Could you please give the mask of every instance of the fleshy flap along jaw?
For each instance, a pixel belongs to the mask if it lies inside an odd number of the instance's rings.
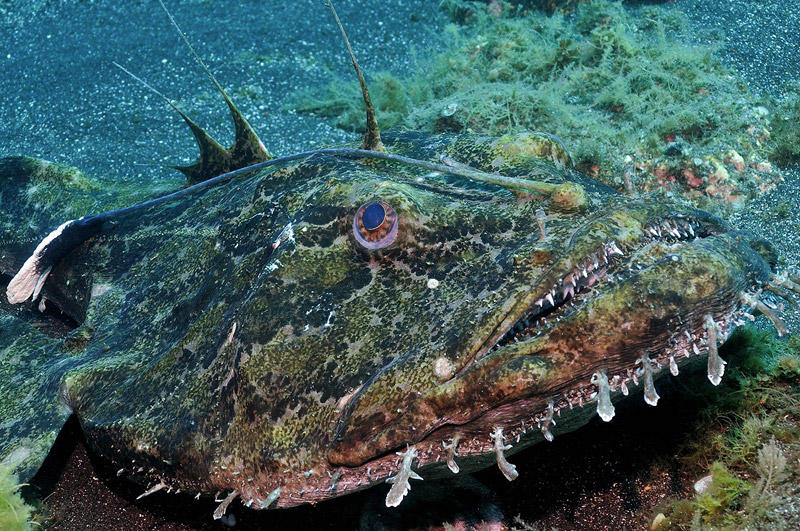
[[[412,442],[417,444],[420,465],[447,459],[442,447],[457,435],[462,441],[457,455],[479,455],[495,451],[496,441],[488,434],[501,427],[507,437],[519,437],[534,424],[542,427],[540,438],[527,436],[528,443],[552,438],[553,412],[594,401],[604,421],[614,416],[612,401],[628,393],[628,388],[643,383],[645,398],[652,406],[659,400],[652,381],[664,367],[677,374],[680,363],[692,356],[709,354],[709,379],[717,385],[725,367],[715,350],[717,344],[725,340],[751,309],[743,295],[757,292],[770,278],[770,265],[751,245],[753,238],[745,232],[728,232],[724,223],[701,211],[677,212],[650,206],[632,207],[591,222],[577,231],[561,259],[504,315],[475,358],[449,380],[429,389],[417,389],[395,402],[377,407],[367,386],[353,400],[327,457],[335,465],[358,466]]]

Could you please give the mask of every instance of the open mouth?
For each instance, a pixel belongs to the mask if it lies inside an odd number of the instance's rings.
[[[546,331],[551,326],[581,307],[583,303],[591,298],[594,290],[622,282],[642,269],[667,250],[681,244],[716,234],[715,228],[702,224],[691,216],[679,214],[671,218],[654,218],[644,225],[641,237],[637,242],[626,245],[611,239],[603,243],[583,258],[576,261],[574,266],[554,282],[549,290],[539,295],[531,307],[518,318],[486,353],[491,353],[502,347],[529,340]],[[652,247],[667,246],[656,253]]]

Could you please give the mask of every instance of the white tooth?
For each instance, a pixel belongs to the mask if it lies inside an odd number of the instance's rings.
[[[610,250],[614,253],[619,255],[623,255],[624,254],[620,248],[618,246],[615,241],[611,241],[610,244]]]
[[[692,349],[695,354],[698,355],[700,354],[700,351],[697,345],[693,341],[692,345]]]
[[[549,292],[546,296],[546,300],[550,303],[551,307],[555,305],[553,297],[554,296],[550,293]]]
[[[534,303],[540,307],[543,307],[544,299],[542,298],[540,299],[539,299]]]
[[[611,401],[609,384],[607,376],[604,372],[601,371],[594,373],[591,382],[597,386],[597,413],[603,421],[608,422],[614,417],[615,409]]]
[[[679,372],[678,366],[675,360],[674,356],[670,356],[669,361],[670,371],[673,376],[678,376]]]
[[[562,299],[566,299],[568,297],[566,296],[573,297],[574,295],[574,287],[570,285],[566,285],[568,286],[565,286],[562,292]]]
[[[624,396],[628,396],[629,392],[627,385],[627,383],[623,380],[620,385],[620,387],[621,391]]]

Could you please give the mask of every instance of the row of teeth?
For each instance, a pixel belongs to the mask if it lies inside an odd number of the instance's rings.
[[[534,310],[516,322],[494,347],[496,349],[503,345],[526,339],[546,325],[546,318],[542,317],[543,313],[550,308],[568,301],[577,294],[593,286],[606,272],[616,256],[623,256],[624,253],[616,242],[612,241],[602,245],[599,249],[581,262],[554,285],[548,293],[534,303]]]
[[[691,219],[680,218],[676,220],[669,218],[664,218],[651,221],[644,229],[644,234],[662,239],[669,236],[679,239],[686,239],[696,237],[696,232]]]
[[[592,286],[606,273],[614,258],[625,254],[618,243],[613,240],[604,244],[595,252],[582,261],[554,285],[549,292],[534,303],[534,310],[519,320],[514,325],[493,348],[493,351],[503,345],[527,339],[541,330],[548,321],[540,315],[550,308],[570,300],[577,294]],[[661,218],[652,221],[643,228],[644,235],[659,239],[670,237],[680,240],[698,237],[692,219],[681,218],[675,219]]]

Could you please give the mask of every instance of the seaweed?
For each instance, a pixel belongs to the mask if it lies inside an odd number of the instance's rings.
[[[700,491],[693,500],[671,500],[659,507],[656,529],[745,528],[792,527],[792,510],[779,510],[784,503],[791,503],[791,488],[785,479],[800,474],[800,418],[797,413],[800,409],[800,338],[778,339],[774,335],[749,327],[736,332],[726,346],[729,355],[729,370],[720,393],[708,393],[702,397],[707,403],[698,422],[688,434],[686,441],[678,457],[689,474],[696,477],[707,471],[712,479],[710,485],[698,480]]]
[[[371,83],[379,121],[384,129],[395,126],[433,132],[481,132],[497,136],[521,130],[543,130],[560,136],[570,147],[578,169],[622,189],[626,170],[638,191],[666,188],[698,201],[712,197],[740,205],[746,198],[772,187],[781,175],[766,163],[769,120],[757,97],[715,55],[722,37],[702,35],[716,43],[700,45],[687,19],[678,10],[647,6],[632,14],[618,2],[597,1],[580,4],[573,15],[548,14],[503,2],[491,4],[451,0],[442,5],[457,22],[446,26],[442,39],[442,52],[428,59],[419,59],[415,73],[402,79],[385,72],[374,75]],[[335,118],[338,126],[355,131],[362,127],[363,111],[355,84],[337,77],[323,93],[299,93],[292,105],[296,110]],[[675,158],[664,154],[676,141],[681,145]]]
[[[0,529],[11,531],[19,531],[26,530],[31,528],[31,520],[32,508],[27,505],[18,492],[22,485],[18,484],[16,477],[11,474],[10,469],[4,465],[0,467]]]
[[[771,161],[780,164],[795,164],[800,162],[800,82],[789,86],[784,96],[771,102],[773,117],[771,121],[772,125],[772,132],[769,157]]]

